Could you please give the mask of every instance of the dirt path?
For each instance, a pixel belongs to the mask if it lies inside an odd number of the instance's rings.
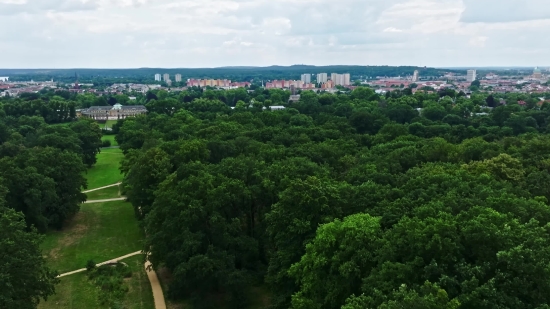
[[[145,265],[144,265],[152,288],[155,305],[155,309],[166,309],[166,306],[162,288],[159,282],[158,277],[155,271],[151,269],[149,269],[151,265],[150,261],[146,261]]]
[[[86,203],[99,203],[115,201],[121,201],[126,200],[126,197],[121,197],[119,198],[104,199],[100,200],[90,200],[83,202]]]
[[[119,257],[111,260],[96,264],[98,266],[104,265],[105,264],[116,262],[123,259],[137,255],[142,254],[144,253],[141,251],[136,251],[138,252],[131,253],[124,256]],[[58,276],[58,278],[74,274],[86,271],[86,268],[82,268],[77,270],[62,274]]]
[[[149,279],[153,293],[154,301],[155,305],[155,309],[166,309],[166,306],[162,288],[158,279],[156,272],[152,269],[150,269],[151,264],[149,261],[145,261],[144,267]],[[110,263],[115,263],[127,258],[137,255],[144,254],[143,251],[136,251],[136,252],[125,255],[111,260],[96,264],[98,266]],[[82,268],[77,270],[65,273],[58,276],[58,278],[67,276],[86,271],[86,268]]]
[[[114,184],[98,188],[92,189],[86,191],[82,191],[82,193],[87,193],[95,191],[100,190],[111,187],[117,186],[121,184],[121,182]]]

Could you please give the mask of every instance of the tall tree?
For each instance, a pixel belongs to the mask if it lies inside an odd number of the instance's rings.
[[[3,269],[0,273],[0,308],[8,308],[35,309],[41,298],[45,299],[54,293],[54,286],[58,281],[56,273],[52,271],[47,267],[41,251],[39,245],[41,238],[33,228],[28,229],[22,214],[4,206],[4,200],[5,188],[0,187],[0,236],[0,265]]]

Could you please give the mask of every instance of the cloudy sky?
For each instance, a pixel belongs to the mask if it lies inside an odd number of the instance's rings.
[[[148,67],[207,67],[249,65],[255,66],[305,64],[320,65],[336,64],[446,66],[550,66],[550,6],[547,0],[0,0],[0,68],[72,68],[76,67],[125,68]]]

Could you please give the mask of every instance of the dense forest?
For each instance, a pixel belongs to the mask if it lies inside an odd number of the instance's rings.
[[[166,268],[171,274],[167,297],[191,301],[194,309],[220,307],[244,308],[259,285],[269,292],[273,308],[526,308],[549,308],[550,198],[550,105],[542,100],[550,95],[474,93],[470,96],[450,90],[430,93],[399,89],[381,96],[365,86],[350,92],[326,93],[302,92],[298,103],[288,104],[289,91],[255,88],[251,92],[241,89],[224,91],[195,88],[180,92],[153,91],[136,98],[147,107],[149,114],[120,121],[112,128],[125,156],[121,166],[124,189],[147,235],[143,247],[155,268]],[[86,167],[94,166],[101,142],[101,129],[91,120],[74,118],[73,110],[95,104],[128,103],[128,95],[103,96],[79,95],[63,91],[46,91],[0,99],[0,233],[0,259],[5,270],[0,277],[0,308],[34,308],[40,299],[53,294],[56,274],[47,268],[39,249],[40,233],[59,228],[78,211],[84,196]],[[285,110],[270,110],[272,105],[286,105]]]
[[[160,98],[154,93],[147,94],[148,115],[119,121],[113,129],[125,155],[122,165],[126,193],[147,233],[144,249],[155,267],[166,267],[173,276],[168,292],[170,298],[191,300],[196,308],[215,308],[219,299],[234,308],[244,308],[252,286],[267,285],[273,308],[358,308],[548,308],[550,304],[550,206],[550,140],[549,136],[550,106],[534,96],[502,95],[505,102],[487,94],[428,93],[397,90],[381,98],[369,88],[357,88],[353,92],[336,94],[302,92],[299,102],[273,112],[267,106],[284,103],[285,91],[260,89],[239,99],[232,110],[221,92],[187,92]]]
[[[32,79],[36,81],[46,81],[52,78],[56,81],[71,83],[75,80],[77,74],[79,82],[100,85],[128,82],[139,83],[154,83],[154,75],[167,73],[171,75],[182,74],[182,79],[197,78],[228,79],[234,81],[266,80],[281,79],[300,79],[300,75],[308,73],[314,74],[321,73],[350,73],[353,78],[383,76],[413,75],[414,70],[420,70],[423,76],[439,76],[449,71],[466,73],[464,70],[456,70],[428,68],[424,68],[409,66],[394,67],[390,66],[323,66],[295,65],[293,66],[245,67],[197,68],[168,69],[162,68],[118,69],[11,69],[0,69],[0,76],[9,76],[11,81],[28,81]]]
[[[0,275],[0,308],[36,308],[40,298],[46,298],[54,293],[54,285],[57,281],[55,273],[46,267],[45,261],[39,246],[41,238],[39,234],[51,229],[61,229],[67,220],[75,215],[86,197],[81,191],[87,187],[85,176],[86,168],[95,164],[101,141],[101,131],[96,123],[85,119],[59,124],[49,124],[60,122],[58,118],[46,116],[42,117],[40,109],[35,111],[38,115],[23,115],[9,103],[3,105],[0,101],[0,235],[0,259],[3,271]]]

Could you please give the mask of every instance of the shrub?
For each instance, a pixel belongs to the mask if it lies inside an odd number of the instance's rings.
[[[90,271],[96,268],[96,263],[92,260],[88,260],[87,265],[86,263],[86,267],[87,271]]]

